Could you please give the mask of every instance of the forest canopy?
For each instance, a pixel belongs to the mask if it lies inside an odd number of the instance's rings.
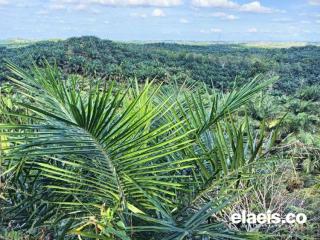
[[[271,76],[275,75],[281,77],[274,87],[282,93],[290,94],[294,93],[302,86],[311,86],[320,83],[320,47],[313,46],[282,48],[259,48],[236,44],[208,44],[198,45],[171,43],[153,43],[143,44],[115,42],[91,37],[70,38],[63,41],[43,41],[20,47],[0,48],[0,81],[4,81],[9,73],[5,66],[5,61],[10,61],[24,68],[34,62],[41,65],[44,59],[55,64],[66,73],[73,73],[93,77],[112,79],[125,79],[135,77],[141,81],[155,78],[162,81],[194,82],[202,82],[220,89],[229,89],[236,83],[241,85],[258,74],[262,74]]]

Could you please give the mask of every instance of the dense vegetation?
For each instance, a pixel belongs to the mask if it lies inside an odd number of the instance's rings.
[[[232,87],[235,81],[242,84],[258,74],[279,75],[280,81],[276,84],[276,88],[285,93],[293,93],[301,86],[319,84],[320,80],[320,71],[319,67],[320,57],[320,47],[312,46],[275,49],[254,48],[238,45],[228,45],[220,44],[199,46],[163,43],[145,44],[136,44],[118,43],[93,37],[85,37],[81,38],[71,38],[65,41],[47,41],[20,48],[0,48],[1,61],[0,66],[0,80],[6,78],[8,73],[3,60],[9,60],[23,67],[27,67],[32,62],[40,63],[45,59],[51,63],[55,63],[67,73],[75,73],[88,76],[101,77],[112,79],[119,78],[126,79],[130,77],[136,77],[141,81],[147,78],[156,78],[162,81],[171,81],[175,79],[179,82],[190,81],[200,81],[212,86],[224,89]]]
[[[91,37],[52,42],[42,42],[17,48],[1,48],[0,53],[3,58],[1,65],[2,83],[0,92],[0,238],[9,239],[120,239],[125,240],[242,239],[315,239],[319,237],[320,157],[319,48],[313,46],[284,49],[264,49],[233,45],[217,45],[201,46],[170,44],[134,44],[116,43]],[[284,216],[289,212],[304,213],[309,217],[306,225],[280,225],[234,224],[230,223],[230,214],[241,210],[258,213],[270,210]],[[30,66],[34,60],[36,66]]]

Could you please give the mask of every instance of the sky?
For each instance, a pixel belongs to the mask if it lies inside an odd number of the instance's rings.
[[[0,39],[13,39],[17,38],[38,40],[45,39],[63,39],[76,36],[93,35],[105,39],[125,41],[132,41],[136,40],[147,41],[181,40],[186,41],[234,41],[238,42],[255,41],[304,41],[311,42],[320,41],[320,0],[262,0],[258,1],[252,0],[29,0],[25,1],[19,0],[0,0]]]

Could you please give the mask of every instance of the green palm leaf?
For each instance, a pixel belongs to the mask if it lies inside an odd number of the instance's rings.
[[[183,186],[175,176],[176,172],[193,167],[194,158],[174,158],[170,155],[188,147],[192,142],[188,137],[192,130],[180,135],[174,134],[182,128],[183,122],[164,124],[158,127],[150,127],[150,123],[161,117],[168,109],[164,109],[166,102],[156,107],[152,105],[152,97],[159,89],[152,89],[152,84],[146,84],[142,91],[136,94],[125,93],[121,94],[119,90],[114,90],[113,85],[107,86],[101,86],[84,91],[76,80],[68,81],[62,80],[56,69],[48,66],[44,71],[35,67],[34,76],[30,76],[13,65],[9,65],[10,69],[23,80],[11,79],[19,88],[28,101],[14,103],[32,112],[32,116],[42,119],[30,125],[13,125],[1,124],[0,128],[6,130],[11,142],[11,151],[7,158],[21,161],[23,156],[29,156],[25,162],[26,167],[40,171],[42,176],[47,181],[46,187],[57,194],[74,196],[74,201],[85,203],[93,200],[86,197],[87,193],[96,197],[93,201],[99,204],[105,203],[113,207],[120,202],[125,207],[133,203],[139,208],[148,206],[141,192],[124,178],[124,174],[135,180],[143,189],[160,198],[170,206],[174,206],[175,192]],[[173,176],[167,177],[171,171]]]

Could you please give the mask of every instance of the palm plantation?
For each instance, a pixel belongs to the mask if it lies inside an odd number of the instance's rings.
[[[0,118],[0,157],[1,176],[0,187],[1,235],[6,239],[96,239],[148,240],[153,239],[281,239],[298,239],[305,234],[312,234],[319,226],[317,220],[311,220],[310,228],[298,226],[286,227],[232,225],[229,218],[231,214],[244,208],[252,212],[280,211],[283,216],[289,211],[305,210],[317,215],[301,203],[298,195],[288,193],[302,184],[294,160],[298,153],[290,150],[290,132],[296,117],[286,111],[287,106],[273,110],[271,101],[283,101],[267,95],[278,81],[277,77],[257,75],[239,86],[223,93],[200,83],[170,81],[164,83],[154,80],[139,81],[129,78],[118,81],[93,80],[78,74],[65,74],[57,65],[42,62],[27,70],[7,61],[9,83],[1,85]],[[317,148],[306,149],[307,159],[312,152],[310,171],[318,169]],[[305,89],[302,96],[309,96]],[[305,123],[306,128],[314,124]],[[305,195],[306,201],[312,197]]]

